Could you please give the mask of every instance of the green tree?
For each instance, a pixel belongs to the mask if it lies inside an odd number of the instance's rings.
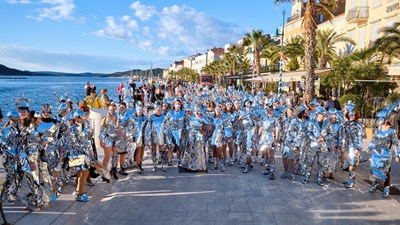
[[[258,77],[260,74],[260,69],[261,65],[260,61],[261,57],[260,56],[262,49],[269,45],[271,45],[272,41],[269,36],[265,35],[262,30],[252,30],[252,32],[250,33],[246,33],[244,38],[243,41],[244,46],[249,46],[247,54],[248,53],[253,53],[255,62],[256,70]]]
[[[383,53],[383,57],[388,57],[388,63],[390,63],[393,57],[394,58],[400,58],[400,22],[396,22],[392,27],[386,27],[381,30],[382,36],[375,41],[373,45],[376,50]]]
[[[317,56],[319,59],[319,68],[325,69],[329,60],[331,63],[333,59],[337,57],[335,44],[336,45],[337,43],[344,42],[349,43],[353,45],[357,44],[350,38],[344,36],[344,34],[338,34],[332,29],[328,29],[326,30],[317,30],[317,41],[316,46]]]
[[[309,99],[313,98],[315,94],[315,74],[316,52],[316,42],[317,20],[317,16],[322,15],[329,20],[333,19],[335,17],[332,13],[337,7],[337,1],[333,0],[306,0],[305,3],[305,12],[303,20],[303,26],[305,38],[305,64],[306,68],[305,85],[305,93]],[[275,0],[275,3],[292,2],[296,0]]]
[[[199,79],[199,75],[195,70],[185,67],[180,70],[175,72],[174,73],[174,78],[177,79],[186,81],[197,82]]]

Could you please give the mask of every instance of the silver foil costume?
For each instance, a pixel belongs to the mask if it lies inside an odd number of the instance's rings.
[[[183,153],[182,162],[180,167],[191,171],[202,171],[207,170],[205,147],[206,142],[205,136],[207,128],[209,122],[207,118],[203,116],[199,117],[193,115],[189,117],[186,129],[188,132],[187,142],[185,152]]]

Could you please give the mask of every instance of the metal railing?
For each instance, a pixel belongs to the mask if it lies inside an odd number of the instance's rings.
[[[369,18],[369,7],[367,6],[357,6],[359,7],[355,7],[349,10],[346,19],[348,20],[346,21],[360,20],[364,20]]]

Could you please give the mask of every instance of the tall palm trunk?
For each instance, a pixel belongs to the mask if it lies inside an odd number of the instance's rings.
[[[317,13],[315,8],[316,0],[310,0],[307,2],[305,14],[308,15],[308,19],[304,20],[305,30],[305,57],[306,71],[305,82],[306,80],[305,87],[305,94],[307,95],[307,99],[310,100],[314,97],[315,93],[315,68],[316,56],[315,52],[316,46],[316,32],[317,28],[316,17]],[[304,17],[307,18],[307,16]]]
[[[328,61],[328,57],[326,55],[322,55],[319,62],[319,68],[321,69],[325,69]]]
[[[258,49],[255,50],[255,54],[256,68],[257,76],[260,76],[260,69],[261,65],[260,60],[260,53]],[[256,48],[258,48],[257,46]]]

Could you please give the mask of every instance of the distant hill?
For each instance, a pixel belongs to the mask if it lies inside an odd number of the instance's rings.
[[[131,75],[136,76],[143,77],[147,77],[151,76],[151,71],[150,69],[146,70],[141,70],[137,69],[120,72],[108,73],[92,73],[88,72],[84,73],[66,73],[62,72],[44,71],[37,71],[33,72],[29,71],[23,71],[11,68],[9,68],[5,66],[0,64],[0,76],[3,75],[9,75],[18,76],[22,75],[25,76],[29,75],[36,76],[83,76],[88,77],[92,76],[101,77],[130,77]],[[157,77],[158,75],[162,76],[163,70],[164,69],[159,68],[155,68],[152,73],[154,77]]]
[[[16,76],[23,75],[30,75],[33,74],[29,71],[23,71],[7,67],[1,64],[0,65],[0,75],[12,75]]]

